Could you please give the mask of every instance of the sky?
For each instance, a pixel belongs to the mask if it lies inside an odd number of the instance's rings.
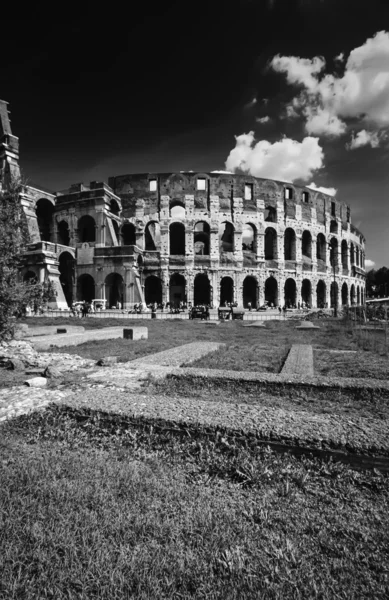
[[[367,268],[389,266],[389,0],[198,0],[127,3],[96,3],[70,0],[66,3],[36,2],[22,10],[18,4],[1,10],[0,98],[10,103],[12,132],[20,138],[20,163],[26,180],[59,192],[74,183],[108,180],[109,176],[129,173],[228,170],[323,188],[351,206],[351,220],[366,236]]]

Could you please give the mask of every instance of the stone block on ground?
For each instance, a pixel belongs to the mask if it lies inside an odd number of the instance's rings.
[[[52,366],[48,366],[44,371],[43,376],[47,378],[59,378],[63,377],[63,371],[60,369],[56,367]]]
[[[281,375],[314,376],[313,355],[313,349],[311,345],[305,344],[296,344],[291,347],[284,365],[281,371]]]
[[[147,327],[143,327],[139,326],[141,327],[125,328],[123,330],[123,339],[136,340],[144,339],[148,339],[148,329]]]
[[[262,321],[256,321],[256,322],[245,324],[244,323],[243,327],[260,327],[265,328],[266,326],[264,322]]]
[[[320,329],[320,327],[316,325],[309,321],[303,321],[301,324],[301,325],[294,327],[297,329]]]
[[[98,360],[96,363],[97,366],[109,366],[118,362],[118,356],[106,356],[108,357],[104,357]]]
[[[23,383],[29,387],[45,387],[47,384],[47,379],[43,377],[36,377],[27,380]]]
[[[13,357],[9,359],[9,364],[8,368],[12,370],[14,370],[21,371],[25,369],[25,365],[23,361],[21,359],[14,357]]]

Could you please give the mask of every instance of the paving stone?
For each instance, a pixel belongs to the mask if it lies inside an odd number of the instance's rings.
[[[145,364],[149,365],[152,364],[164,366],[173,366],[177,367],[187,363],[192,362],[204,356],[209,353],[217,350],[226,345],[222,343],[210,342],[193,342],[151,355],[147,356],[131,361],[130,365]]]
[[[138,326],[140,327],[124,328],[123,331],[123,338],[126,339],[133,340],[148,339],[148,328],[146,327]]]
[[[301,325],[294,327],[297,329],[320,329],[320,327],[316,325],[309,321],[303,321],[301,324]]]
[[[70,333],[58,335],[58,334],[26,338],[26,341],[30,341],[33,346],[36,350],[48,350],[51,346],[58,347],[79,345],[88,341],[122,338],[123,334],[123,327],[113,327],[94,330],[90,330],[79,333]]]
[[[313,349],[311,345],[303,344],[296,344],[291,347],[284,365],[281,371],[281,375],[290,375],[313,376],[314,374],[313,359]]]

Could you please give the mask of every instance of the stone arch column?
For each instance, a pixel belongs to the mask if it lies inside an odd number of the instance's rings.
[[[284,229],[282,230],[278,229],[277,234],[277,259],[279,267],[279,269],[283,269],[284,267],[284,235],[285,231]]]
[[[256,255],[257,261],[264,261],[265,259],[265,234],[262,228],[261,229],[257,228],[256,236],[257,240],[256,249]]]
[[[297,263],[301,263],[302,259],[302,235],[301,231],[296,231],[295,234],[295,239],[296,249],[295,254]]]

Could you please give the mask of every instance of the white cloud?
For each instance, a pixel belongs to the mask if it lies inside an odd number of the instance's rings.
[[[254,176],[274,179],[291,182],[297,179],[307,180],[311,178],[312,174],[323,167],[324,154],[317,137],[305,137],[301,143],[285,137],[280,141],[272,143],[266,140],[255,142],[253,130],[247,134],[236,136],[236,146],[231,151],[226,161],[226,168],[234,171],[239,170],[245,171]]]
[[[233,172],[232,171],[220,170],[215,170],[211,171],[211,173],[224,174],[233,174]]]
[[[270,121],[270,117],[268,116],[263,116],[265,117],[256,118],[256,122],[263,124],[268,122]]]
[[[307,186],[309,188],[316,191],[322,192],[329,195],[334,196],[336,195],[337,191],[337,189],[335,188],[328,188],[320,186],[315,186],[317,185],[313,182]]]
[[[364,130],[360,130],[356,135],[351,137],[351,142],[345,146],[349,150],[353,150],[361,147],[369,145],[373,148],[379,147],[381,140],[379,136],[378,132],[371,132]]]
[[[300,94],[294,98],[292,105],[294,111],[305,117],[307,132],[313,134],[339,136],[346,132],[347,119],[358,119],[364,124],[377,129],[389,126],[389,33],[381,30],[361,46],[351,51],[344,65],[344,72],[342,76],[324,73],[326,65],[324,58],[316,57],[309,59],[291,56],[287,57],[276,55],[269,64],[276,72],[285,73],[288,83],[302,87]],[[338,55],[337,60],[345,59],[343,55]]]
[[[375,266],[375,262],[373,260],[367,259],[365,261],[365,269],[371,269]]]
[[[344,62],[344,60],[345,56],[343,52],[341,53],[340,54],[336,56],[334,60],[338,62]]]

